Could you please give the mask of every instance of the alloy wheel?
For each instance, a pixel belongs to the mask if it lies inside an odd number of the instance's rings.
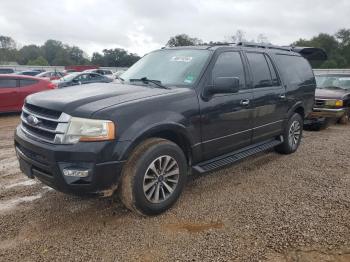
[[[159,157],[152,162],[148,167],[145,173],[143,181],[143,190],[144,194],[148,201],[158,204],[164,201],[170,197],[173,193],[179,181],[180,170],[177,161],[173,157],[166,155]]]
[[[293,122],[290,127],[289,132],[289,141],[290,145],[294,148],[297,146],[301,136],[301,126],[299,122],[300,121],[293,121]]]

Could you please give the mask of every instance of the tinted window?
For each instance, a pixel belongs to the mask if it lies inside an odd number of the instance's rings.
[[[0,79],[0,88],[12,88],[17,87],[17,81],[16,79],[2,78],[4,79]]]
[[[253,87],[256,88],[267,87],[272,86],[270,72],[267,62],[265,58],[265,55],[261,53],[247,53],[247,56],[249,64],[251,69],[253,81]]]
[[[212,82],[215,78],[220,77],[239,77],[240,89],[244,88],[245,84],[245,78],[244,69],[241,57],[239,53],[237,52],[225,52],[220,54],[214,66],[212,73]]]
[[[89,78],[89,74],[83,74],[75,78],[76,81],[87,81]]]
[[[93,80],[102,79],[102,76],[97,74],[90,74],[90,78]]]
[[[38,75],[39,72],[35,71],[27,71],[25,72],[20,73],[23,75],[33,76]]]
[[[22,87],[32,85],[37,83],[38,82],[37,80],[27,79],[20,79],[20,87]]]
[[[272,63],[271,59],[267,56],[265,56],[270,70],[272,82],[273,87],[274,86],[279,86],[280,84],[276,71]]]
[[[314,84],[315,82],[313,72],[310,65],[309,64],[305,58],[297,56],[283,55],[277,55],[276,57],[280,70],[281,70],[284,77],[290,84]]]

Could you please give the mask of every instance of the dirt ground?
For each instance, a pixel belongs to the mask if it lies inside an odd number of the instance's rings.
[[[166,213],[156,217],[145,218],[134,215],[123,207],[120,202],[109,199],[86,199],[65,195],[50,189],[36,180],[27,179],[19,170],[13,146],[13,131],[19,120],[19,115],[0,116],[0,261],[205,261],[350,261],[350,126],[333,126],[321,132],[304,132],[303,142],[297,153],[286,156],[271,152],[252,157],[241,163],[208,175],[191,179],[178,203]]]

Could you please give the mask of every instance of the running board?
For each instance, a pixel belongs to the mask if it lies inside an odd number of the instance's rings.
[[[255,144],[233,152],[202,162],[197,165],[193,166],[193,170],[198,173],[204,173],[212,171],[234,163],[239,161],[245,158],[272,148],[282,143],[283,143],[283,138],[281,135],[278,139],[274,139]]]

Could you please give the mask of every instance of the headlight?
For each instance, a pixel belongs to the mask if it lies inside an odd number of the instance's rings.
[[[343,100],[326,100],[325,103],[326,106],[338,107],[342,107],[343,105]]]
[[[80,141],[102,141],[111,140],[115,138],[115,127],[113,121],[103,120],[86,119],[82,118],[72,117],[69,124],[67,131],[64,136],[63,143],[71,144],[76,143]]]

